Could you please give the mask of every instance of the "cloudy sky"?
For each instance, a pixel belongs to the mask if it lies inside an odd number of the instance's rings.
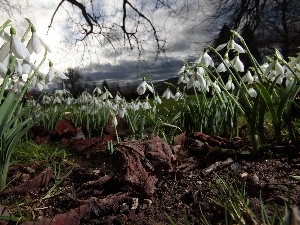
[[[210,38],[205,29],[206,24],[201,24],[209,11],[204,4],[200,5],[189,5],[189,13],[183,11],[181,17],[170,17],[170,12],[166,8],[157,10],[149,17],[158,32],[158,35],[166,40],[165,54],[154,60],[155,54],[147,53],[138,58],[137,49],[129,50],[128,45],[123,46],[119,42],[117,51],[114,51],[108,43],[102,42],[102,45],[84,46],[78,43],[75,47],[65,38],[70,38],[69,32],[74,32],[72,37],[76,37],[76,25],[65,22],[70,18],[68,12],[72,8],[68,2],[63,3],[63,7],[59,9],[53,23],[53,27],[48,31],[48,27],[52,16],[60,0],[53,0],[49,1],[41,0],[36,0],[32,1],[28,1],[28,6],[20,13],[14,14],[12,19],[20,29],[25,29],[26,23],[25,18],[29,18],[36,28],[39,35],[48,43],[52,46],[52,53],[48,56],[54,63],[57,68],[63,71],[70,67],[73,68],[77,67],[87,74],[89,80],[102,80],[106,79],[123,83],[137,82],[141,80],[142,74],[148,74],[152,80],[163,80],[171,77],[178,76],[177,73],[182,66],[182,62],[199,56],[205,44]],[[122,16],[121,11],[122,5],[120,0],[98,0],[99,5],[99,10],[106,15],[111,15],[105,18],[120,25]],[[145,49],[153,52],[153,46],[150,42],[149,49]],[[151,40],[149,37],[145,37],[144,40],[148,39],[148,45]],[[73,20],[80,18],[74,14]],[[21,1],[15,0],[16,4]],[[133,3],[140,1],[132,0]],[[127,25],[130,27],[130,20]],[[105,3],[105,7],[100,8]]]

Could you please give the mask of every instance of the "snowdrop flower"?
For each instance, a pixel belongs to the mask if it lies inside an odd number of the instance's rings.
[[[228,57],[227,53],[224,57],[224,62],[223,62],[220,64],[219,65],[216,70],[218,72],[223,72],[227,71],[227,69],[225,65],[227,65],[229,68],[230,64],[230,60],[229,62]]]
[[[65,99],[66,105],[70,106],[72,103],[72,98],[71,97],[67,97],[66,101]]]
[[[248,69],[246,73],[242,78],[243,81],[249,83],[247,84],[252,84],[254,82],[254,78],[249,70]]]
[[[44,104],[50,104],[51,102],[51,97],[47,96],[48,95],[43,95],[42,102]]]
[[[168,87],[164,93],[163,93],[162,97],[165,97],[167,99],[174,98],[174,96],[169,87]]]
[[[35,29],[32,26],[31,30],[32,28],[32,36],[28,42],[27,47],[28,50],[31,55],[34,51],[37,55],[38,54],[41,52],[42,48],[41,42],[39,37],[36,33]]]
[[[157,102],[157,103],[161,104],[162,102],[161,98],[157,95],[155,98]]]
[[[230,38],[230,40],[228,42],[218,46],[218,47],[214,50],[219,51],[227,46],[228,51],[229,50],[232,49],[237,51],[239,53],[245,53],[244,49],[238,44],[236,43],[235,42],[233,38]]]
[[[241,61],[238,54],[237,54],[233,60],[230,62],[232,63],[234,68],[235,68],[237,72],[244,72],[244,65]]]
[[[197,88],[207,90],[208,87],[206,82],[203,76],[205,73],[203,67],[197,67],[199,68],[195,68],[194,73],[187,84],[187,87],[188,89],[194,86]]]
[[[230,76],[225,86],[226,90],[234,90],[235,88],[235,86],[233,82],[232,81],[231,77]]]
[[[112,126],[117,127],[118,123],[116,116],[117,115],[113,115],[112,118]]]
[[[14,92],[20,92],[23,88],[25,84],[25,83],[21,77],[20,77],[18,81],[15,83],[14,82],[13,88],[12,88]]]
[[[118,109],[118,114],[120,118],[124,118],[124,114],[125,116],[126,111],[125,107],[120,105]]]
[[[22,68],[23,74],[30,74],[30,73],[32,69],[32,67],[31,62],[27,61],[28,60],[23,60],[22,63]]]
[[[212,84],[212,85],[214,89],[215,90],[220,93],[221,93],[221,90],[218,84],[217,85],[217,81],[214,81]]]
[[[213,67],[214,65],[214,63],[212,59],[208,54],[207,51],[204,51],[204,52],[200,57],[197,62],[206,66],[206,67],[210,66]]]
[[[146,99],[142,104],[142,108],[145,110],[151,109],[151,106],[148,99],[148,95],[146,98]]]
[[[250,96],[251,97],[256,98],[257,94],[257,92],[251,87],[248,91],[248,93]]]
[[[184,83],[188,83],[189,79],[186,73],[183,73],[178,80],[177,84]]]
[[[148,88],[150,92],[151,91],[153,94],[153,89],[149,84],[148,85],[144,79],[143,82],[138,86],[137,91],[139,95],[141,95],[145,94],[145,93]]]
[[[113,98],[112,94],[106,89],[105,88],[105,92],[101,95],[101,100],[106,100],[110,98]]]
[[[122,100],[120,96],[118,95],[120,94],[117,94],[114,99],[115,103],[117,103]]]
[[[100,88],[98,87],[100,86],[95,86],[97,87],[93,90],[93,94],[95,94],[100,95],[102,92]]]
[[[181,98],[181,94],[178,90],[174,96],[174,100],[177,101]]]
[[[191,88],[194,84],[196,80],[196,73],[195,75],[196,71],[191,77],[188,82],[187,85],[187,89]]]
[[[35,27],[31,24],[31,29],[32,35],[30,39],[27,44],[27,49],[28,49],[30,54],[32,54],[34,51],[37,55],[38,54],[41,52],[43,46],[48,52],[51,52],[51,49],[49,45],[41,38],[37,35]]]
[[[61,98],[60,98],[57,96],[56,96],[53,101],[54,104],[61,104],[62,102]]]
[[[5,66],[0,62],[0,75],[2,78],[6,78],[5,77],[7,71],[7,67]]]
[[[275,58],[271,64],[265,69],[264,74],[265,77],[271,77],[271,78],[275,76],[276,77],[280,75],[284,76],[284,70],[283,68],[279,63],[277,58]]]
[[[16,57],[16,58],[23,59],[28,59],[30,58],[30,54],[28,50],[22,42],[16,37],[16,33],[14,28],[12,26],[10,30],[11,32],[11,49],[13,53]]]
[[[0,60],[2,63],[4,59],[9,55],[10,49],[10,41],[5,42],[1,47],[0,50]]]

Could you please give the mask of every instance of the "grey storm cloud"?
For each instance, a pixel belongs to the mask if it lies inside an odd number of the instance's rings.
[[[183,64],[182,60],[175,58],[168,58],[166,62],[166,59],[164,64],[159,59],[156,63],[148,65],[148,68],[142,68],[136,67],[136,61],[132,60],[121,60],[118,65],[113,65],[108,63],[106,64],[102,64],[98,69],[91,72],[87,69],[83,74],[88,82],[102,82],[105,80],[109,82],[117,82],[121,84],[119,85],[137,84],[141,82],[144,75],[146,75],[154,82],[160,81],[175,77],[179,77],[178,73],[181,68]]]

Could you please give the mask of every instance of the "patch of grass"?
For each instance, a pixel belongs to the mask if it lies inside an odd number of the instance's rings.
[[[14,164],[26,162],[33,162],[38,161],[42,163],[45,167],[53,166],[56,162],[61,162],[68,159],[67,158],[68,154],[69,154],[67,150],[62,147],[56,146],[52,146],[48,144],[41,145],[37,144],[36,144],[32,141],[23,141],[16,145],[16,146],[12,154],[11,163]]]

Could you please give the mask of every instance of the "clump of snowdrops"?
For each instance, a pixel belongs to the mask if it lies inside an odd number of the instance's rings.
[[[297,143],[298,139],[297,129],[294,125],[291,115],[291,109],[293,105],[295,97],[299,91],[300,55],[293,57],[289,57],[289,61],[286,61],[276,49],[272,58],[268,58],[262,65],[257,61],[251,53],[242,37],[237,32],[233,31],[229,41],[215,48],[211,46],[207,46],[199,59],[195,62],[185,63],[180,73],[181,73],[178,83],[185,83],[187,89],[194,88],[196,96],[196,101],[192,104],[187,104],[185,113],[189,114],[198,131],[202,131],[204,127],[211,129],[216,129],[224,125],[230,129],[231,136],[238,135],[237,122],[237,116],[243,116],[249,127],[253,150],[258,150],[260,145],[265,143],[265,138],[264,125],[267,112],[271,115],[271,120],[276,140],[279,144],[282,142],[282,129],[284,122],[288,129],[291,143]],[[246,68],[240,58],[240,54],[246,54],[252,64]],[[209,53],[217,57],[218,66],[213,60]],[[218,52],[223,49],[227,50],[223,56]],[[230,52],[235,56],[229,59]],[[225,74],[229,79],[224,80]],[[208,93],[212,96],[207,97]]]
[[[164,138],[171,144],[173,137],[180,132],[185,131],[189,132],[198,131],[215,135],[221,135],[228,134],[230,138],[239,135],[239,127],[238,120],[241,116],[248,125],[253,151],[258,150],[261,144],[265,144],[265,123],[266,115],[270,115],[274,134],[278,143],[282,143],[282,129],[285,125],[288,129],[291,143],[298,143],[297,128],[291,116],[291,110],[294,103],[294,99],[299,90],[299,83],[300,56],[290,57],[287,62],[275,48],[273,57],[267,57],[265,62],[258,62],[252,55],[242,37],[233,30],[229,41],[215,48],[207,46],[199,59],[194,62],[185,63],[180,73],[178,84],[185,85],[183,90],[169,83],[165,92],[160,97],[149,78],[145,76],[137,89],[138,95],[146,95],[144,100],[138,99],[128,102],[119,94],[114,97],[107,90],[103,91],[97,86],[92,94],[85,92],[75,100],[66,90],[55,91],[51,96],[44,96],[42,102],[44,106],[37,106],[39,119],[43,126],[49,129],[53,129],[56,122],[64,116],[72,120],[76,126],[85,128],[88,133],[92,130],[97,130],[101,134],[106,123],[111,119],[112,125],[117,132],[119,118],[123,120],[127,126],[128,136],[132,139],[142,138],[149,133],[154,133]],[[164,109],[166,113],[160,111],[163,98],[178,101],[176,108]],[[246,67],[240,58],[240,54],[248,57],[251,64]],[[194,96],[188,96],[185,91],[193,88]],[[221,50],[226,52],[221,55]],[[33,102],[32,105],[39,104]]]
[[[140,139],[151,133],[161,136],[171,144],[175,133],[180,128],[174,125],[175,117],[164,117],[159,114],[158,104],[163,102],[154,89],[153,84],[149,85],[145,80],[137,89],[140,94],[145,94],[147,88],[154,97],[150,102],[147,95],[144,100],[138,99],[127,102],[125,98],[118,93],[114,97],[107,89],[101,90],[97,85],[91,94],[85,91],[77,98],[73,98],[71,94],[66,90],[56,90],[52,93],[43,95],[40,103],[34,100],[28,101],[27,106],[29,115],[35,112],[33,117],[35,122],[39,124],[47,130],[53,130],[57,122],[64,117],[68,119],[74,123],[75,127],[81,127],[84,132],[85,136],[89,138],[95,135],[102,136],[105,127],[110,121],[115,130],[119,141],[118,132],[118,124],[121,119],[125,125],[125,130],[123,124],[122,131],[131,139]]]
[[[34,87],[40,90],[47,88],[47,84],[52,81],[55,76],[59,76],[64,79],[66,78],[64,74],[55,69],[51,61],[49,63],[49,69],[47,73],[40,72],[40,67],[44,64],[47,57],[47,53],[51,51],[50,47],[43,39],[39,37],[33,24],[27,19],[28,23],[28,27],[22,37],[17,35],[17,33],[10,20],[5,21],[0,28],[0,36],[3,41],[0,50],[0,108],[0,190],[4,189],[6,185],[6,181],[11,155],[14,147],[22,137],[33,125],[33,121],[31,117],[26,117],[25,119],[21,116],[27,112],[22,106],[22,101],[28,89]],[[31,59],[41,54],[42,55],[38,63],[33,63]]]

